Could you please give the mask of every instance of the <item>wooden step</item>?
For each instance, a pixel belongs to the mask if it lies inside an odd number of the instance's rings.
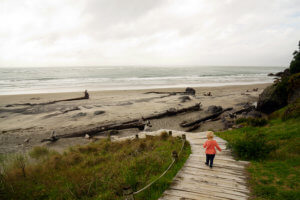
[[[173,131],[173,136],[185,134],[191,146],[192,153],[182,168],[173,179],[169,189],[167,189],[159,199],[162,200],[244,200],[248,199],[250,193],[247,184],[245,169],[248,163],[244,161],[237,161],[233,158],[229,149],[226,149],[226,141],[217,137],[214,138],[218,143],[222,150],[222,152],[217,152],[214,161],[214,165],[212,169],[205,165],[206,155],[202,144],[207,140],[205,132],[195,133],[187,133],[179,131]],[[154,135],[160,133],[158,131],[154,133]]]

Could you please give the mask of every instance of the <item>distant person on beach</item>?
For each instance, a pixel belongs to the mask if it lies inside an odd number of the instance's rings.
[[[87,99],[89,99],[89,94],[86,89],[84,93],[84,98]]]
[[[206,152],[205,150],[206,156],[206,160],[205,164],[211,168],[213,167],[213,162],[216,152],[216,147],[221,153],[221,149],[216,141],[217,140],[213,140],[214,135],[212,131],[208,131],[206,135],[208,140],[203,144],[203,147],[206,148]]]

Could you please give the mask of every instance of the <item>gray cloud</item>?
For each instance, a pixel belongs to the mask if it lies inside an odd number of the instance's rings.
[[[0,67],[13,66],[102,65],[287,65],[291,58],[291,54],[296,48],[300,33],[300,6],[297,0],[271,0],[228,0],[224,1],[214,0],[118,0],[89,0],[85,1],[57,0],[46,1],[32,0],[25,0],[21,2],[14,0],[1,0],[0,5]]]

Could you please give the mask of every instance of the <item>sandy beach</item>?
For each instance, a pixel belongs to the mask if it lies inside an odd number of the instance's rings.
[[[64,99],[81,97],[84,93],[59,93],[16,95],[4,95],[0,96],[0,153],[10,153],[29,149],[36,145],[46,145],[57,150],[61,151],[69,146],[77,144],[84,144],[91,141],[84,138],[75,138],[61,139],[53,144],[45,143],[41,143],[40,140],[48,137],[53,130],[56,131],[57,135],[71,133],[76,131],[85,130],[107,124],[118,123],[147,116],[174,108],[178,109],[187,107],[201,102],[202,106],[202,110],[193,112],[179,114],[175,116],[159,119],[151,120],[152,130],[157,130],[163,128],[177,130],[185,130],[178,125],[183,121],[189,121],[207,115],[207,108],[212,105],[222,106],[223,108],[232,107],[236,110],[241,108],[245,103],[253,103],[257,101],[258,96],[268,84],[259,84],[255,85],[243,85],[216,87],[205,87],[193,88],[197,91],[195,96],[189,96],[191,100],[182,103],[180,98],[182,95],[173,95],[146,93],[151,91],[162,92],[184,92],[186,88],[150,89],[152,90],[105,91],[89,92],[91,98],[83,100],[66,101],[43,105],[43,103]],[[222,130],[224,127],[220,121],[215,121],[206,123],[198,129],[198,131],[209,130]],[[119,137],[136,134],[139,129],[128,129],[120,131],[115,137]],[[203,96],[206,92],[211,92],[213,96]],[[105,133],[101,133],[98,137],[105,137]],[[253,92],[254,87],[259,89]]]

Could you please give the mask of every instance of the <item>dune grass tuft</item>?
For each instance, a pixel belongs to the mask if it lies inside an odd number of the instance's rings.
[[[182,140],[174,137],[164,137],[158,136],[145,139],[129,140],[121,142],[111,142],[107,140],[101,140],[85,146],[81,146],[73,147],[62,154],[53,152],[49,153],[49,150],[41,147],[36,147],[30,152],[30,156],[36,159],[35,163],[27,164],[24,167],[20,165],[11,166],[5,173],[1,174],[1,184],[0,199],[92,199],[115,200],[122,199],[122,189],[125,185],[129,185],[136,191],[142,188],[161,174],[168,166],[172,162],[171,155],[173,150],[179,151],[182,144]],[[191,151],[189,144],[187,142],[180,157],[165,176],[148,189],[135,196],[136,200],[153,199],[157,199],[169,185],[179,169],[183,166]],[[23,167],[26,174],[22,174]]]

